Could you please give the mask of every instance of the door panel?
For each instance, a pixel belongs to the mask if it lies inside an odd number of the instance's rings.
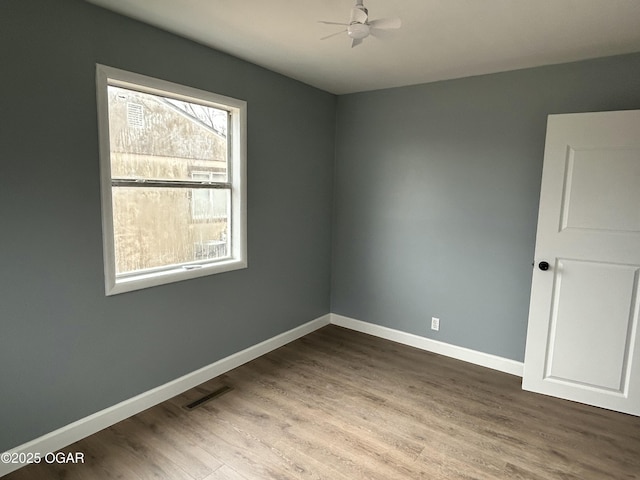
[[[533,277],[523,384],[524,389],[634,414],[640,416],[640,347],[638,343],[640,256],[640,111],[550,115],[548,121],[536,246],[536,266]],[[551,266],[546,272],[536,267],[542,260]]]
[[[624,378],[627,367],[631,364],[629,348],[630,334],[638,320],[636,308],[638,267],[564,259],[559,259],[556,264],[556,273],[550,329],[550,342],[546,362],[546,378],[607,390],[623,392],[627,386]],[[608,355],[603,355],[598,352],[612,352]]]
[[[572,228],[615,231],[640,232],[640,191],[637,186],[640,179],[640,164],[637,160],[640,156],[640,149],[584,149],[578,150],[570,148],[568,152],[565,193],[562,217],[562,229]]]

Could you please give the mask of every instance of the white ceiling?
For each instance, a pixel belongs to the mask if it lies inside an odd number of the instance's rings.
[[[170,31],[333,93],[340,94],[413,84],[640,51],[640,0],[364,0],[371,19],[400,16],[403,24],[399,30],[390,31],[383,37],[367,37],[361,45],[352,49],[346,33],[323,41],[319,39],[340,30],[339,26],[320,24],[318,20],[347,22],[355,0],[86,0],[93,3]]]

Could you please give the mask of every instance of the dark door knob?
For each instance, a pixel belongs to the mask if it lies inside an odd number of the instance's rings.
[[[543,271],[547,271],[549,268],[549,263],[545,261],[543,261],[539,263],[539,269]]]

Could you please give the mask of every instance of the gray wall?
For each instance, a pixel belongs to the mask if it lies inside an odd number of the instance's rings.
[[[331,220],[336,97],[245,62],[77,0],[4,0],[0,1],[0,293],[0,452],[164,383],[329,312]],[[243,99],[248,102],[248,221],[249,269],[108,297],[104,296],[100,207],[95,82],[96,62]]]
[[[338,101],[332,290],[332,312],[511,359],[523,361],[547,114],[640,108],[640,54],[631,55],[343,96]],[[441,318],[440,332],[432,332],[428,325],[432,316]]]

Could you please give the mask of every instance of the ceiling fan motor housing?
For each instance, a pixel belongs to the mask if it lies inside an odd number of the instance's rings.
[[[347,28],[348,35],[353,39],[359,40],[367,37],[370,33],[370,28],[368,24],[368,10],[362,5],[362,0],[358,0],[355,7],[352,9],[351,14],[350,22]]]
[[[368,17],[368,10],[360,3],[351,9],[350,24],[358,23],[363,24],[367,23]]]

